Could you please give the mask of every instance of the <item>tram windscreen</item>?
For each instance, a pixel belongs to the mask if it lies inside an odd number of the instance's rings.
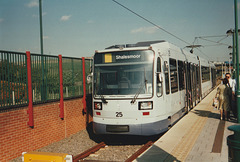
[[[95,54],[94,61],[95,65],[94,70],[94,94],[97,95],[135,95],[136,93],[140,94],[144,94],[150,96],[152,95],[153,61],[153,52],[149,50],[145,51],[127,51],[107,53],[99,53]]]

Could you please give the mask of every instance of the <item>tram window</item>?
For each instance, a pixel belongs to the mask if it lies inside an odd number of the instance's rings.
[[[170,59],[170,72],[171,86],[171,93],[174,93],[178,91],[178,80],[177,71],[177,67],[176,60],[174,59]]]
[[[157,88],[157,96],[162,96],[162,81],[160,77],[162,77],[161,74],[161,62],[159,56],[157,59],[157,85],[156,83],[157,87],[156,90]]]
[[[169,68],[167,64],[167,61],[164,61],[164,67],[165,81],[166,94],[169,94],[170,93],[169,84],[169,74],[168,70]]]
[[[197,65],[196,70],[197,75],[196,76],[197,84],[199,84],[199,65],[198,67]]]
[[[207,81],[210,81],[210,71],[209,67],[206,67],[202,66],[201,68],[202,76],[202,81],[203,83]]]
[[[181,90],[185,89],[184,78],[184,63],[182,61],[178,61],[178,71],[179,85],[179,90]]]

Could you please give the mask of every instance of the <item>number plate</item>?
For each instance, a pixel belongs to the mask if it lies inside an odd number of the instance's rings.
[[[109,132],[129,132],[129,126],[127,125],[107,125],[106,127],[106,131]]]
[[[116,112],[116,117],[123,117],[123,113],[121,112]]]

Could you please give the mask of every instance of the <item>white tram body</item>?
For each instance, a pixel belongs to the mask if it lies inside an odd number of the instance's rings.
[[[202,59],[171,44],[165,41],[152,41],[148,42],[141,42],[129,45],[113,46],[101,51],[96,51],[94,56],[93,73],[93,129],[96,134],[117,134],[140,135],[146,136],[158,134],[165,131],[181,117],[198,103],[202,98],[206,96],[215,85],[214,71],[215,67],[206,60]]]

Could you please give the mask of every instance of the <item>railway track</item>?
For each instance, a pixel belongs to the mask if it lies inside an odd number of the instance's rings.
[[[87,157],[91,154],[95,153],[96,152],[100,149],[105,147],[107,145],[103,142],[100,143],[93,147],[87,150],[80,154],[73,157],[73,162],[79,162],[77,161],[82,160]]]
[[[125,161],[126,162],[132,162],[134,160],[146,150],[151,146],[153,146],[151,145],[155,142],[150,141],[148,142],[143,146],[136,152]]]
[[[148,141],[146,144],[142,145],[137,145],[130,146],[132,145],[120,146],[109,146],[102,142],[87,150],[80,154],[73,157],[73,162],[84,161],[92,161],[90,160],[99,161],[123,161],[130,162],[134,160],[142,153],[152,145],[153,143],[152,141]],[[128,150],[129,154],[130,155],[125,156],[125,160],[117,158],[117,156],[115,157],[111,154],[108,156],[105,155],[108,154],[109,150],[111,152],[115,151],[118,150],[118,152],[121,152],[125,150]],[[131,151],[129,151],[130,148]],[[120,149],[118,148],[121,147]],[[112,157],[109,157],[110,156]]]

